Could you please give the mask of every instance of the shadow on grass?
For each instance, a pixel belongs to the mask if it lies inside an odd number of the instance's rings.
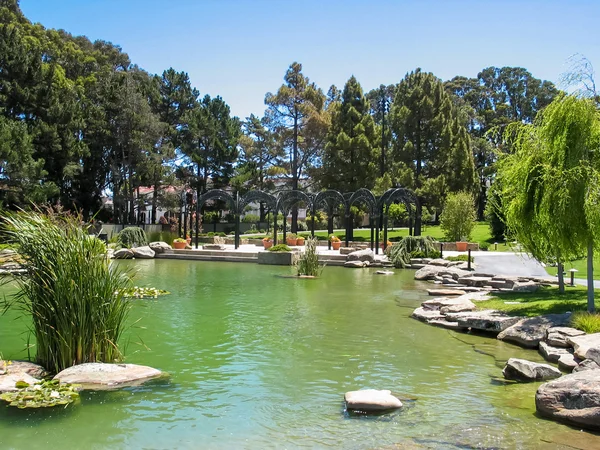
[[[478,309],[495,309],[503,311],[510,315],[521,316],[534,316],[548,314],[554,314],[587,310],[587,292],[585,288],[579,287],[568,287],[564,294],[560,294],[557,287],[542,287],[536,292],[530,293],[516,292],[498,293],[490,300],[477,303]],[[596,297],[600,297],[600,291],[596,290]]]

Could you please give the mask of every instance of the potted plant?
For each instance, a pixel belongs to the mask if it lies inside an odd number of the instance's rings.
[[[300,246],[304,246],[305,240],[306,239],[302,236],[298,236],[297,238],[296,245]]]
[[[186,240],[186,239],[181,238],[177,238],[173,240],[172,247],[175,249],[185,249],[187,244],[188,244]]]
[[[341,240],[336,236],[332,234],[329,238],[332,246],[333,250],[339,250],[341,246]]]
[[[295,233],[291,233],[286,236],[286,242],[288,246],[296,246],[297,244],[297,236]]]
[[[460,241],[456,241],[455,246],[456,244],[456,251],[462,252],[467,251],[468,246],[468,242],[466,240],[462,239]]]
[[[273,244],[273,240],[271,236],[269,235],[268,235],[264,237],[262,241],[263,243],[264,249],[269,249]]]

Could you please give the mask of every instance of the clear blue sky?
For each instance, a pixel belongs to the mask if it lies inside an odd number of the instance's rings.
[[[527,68],[534,76],[556,82],[566,69],[565,60],[574,53],[584,54],[600,70],[600,0],[471,0],[369,1],[339,0],[303,0],[292,2],[281,0],[21,0],[21,8],[29,19],[50,28],[62,28],[74,34],[110,41],[121,46],[134,63],[152,73],[159,73],[170,67],[188,72],[193,84],[202,94],[221,95],[235,114],[243,118],[252,113],[263,115],[265,92],[277,90],[290,63],[297,61],[303,64],[304,73],[326,92],[331,83],[341,87],[353,73],[366,91],[382,84],[397,83],[409,71],[419,66],[445,80],[457,75],[473,77],[482,69],[489,66],[519,66]]]

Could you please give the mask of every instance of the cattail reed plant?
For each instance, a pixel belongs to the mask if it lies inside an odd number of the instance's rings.
[[[108,261],[104,243],[98,239],[89,235],[76,216],[62,214],[50,210],[46,212],[29,212],[5,213],[0,227],[8,242],[14,246],[22,258],[26,273],[15,278],[18,289],[16,294],[8,300],[7,306],[15,306],[31,317],[31,330],[36,342],[36,360],[48,370],[58,372],[73,365],[89,362],[113,362],[121,360],[123,356],[118,345],[129,309],[129,302],[123,298],[123,291],[130,286],[130,277]]]
[[[318,276],[322,270],[323,267],[319,265],[317,250],[317,239],[313,238],[307,238],[305,241],[305,250],[300,257],[297,264],[298,275],[311,276]]]

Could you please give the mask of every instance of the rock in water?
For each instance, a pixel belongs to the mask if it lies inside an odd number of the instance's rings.
[[[14,373],[0,376],[0,393],[5,392],[17,391],[16,383],[20,381],[28,383],[30,386],[41,380],[39,380],[26,373]]]
[[[150,379],[157,378],[163,375],[162,371],[147,366],[128,364],[90,363],[79,364],[66,369],[57,374],[54,378],[64,383],[80,384],[86,389],[96,390],[109,389],[126,385],[135,385],[140,384]]]
[[[566,422],[583,428],[596,430],[600,429],[600,370],[588,370],[570,374],[544,384],[538,388],[535,399],[537,411],[543,416],[560,421]]]
[[[113,255],[114,259],[132,259],[134,256],[134,252],[129,249],[123,248],[125,249],[120,249],[116,251],[115,251]]]
[[[507,362],[503,370],[504,377],[508,379],[520,381],[536,381],[552,379],[561,377],[562,373],[554,367],[546,364],[537,363],[522,359],[510,358]]]
[[[589,359],[594,359],[594,357],[587,356],[587,354],[590,350],[594,349],[600,350],[600,333],[595,333],[593,334],[583,335],[581,336],[567,337],[566,340],[570,345],[572,345],[575,351],[575,355],[582,360]],[[592,351],[591,354],[597,354],[597,351]],[[600,358],[596,363],[600,362]]]
[[[347,409],[351,410],[372,411],[377,411],[401,408],[402,404],[400,400],[392,395],[390,390],[383,390],[367,389],[369,390],[350,391],[345,394],[345,400]]]

